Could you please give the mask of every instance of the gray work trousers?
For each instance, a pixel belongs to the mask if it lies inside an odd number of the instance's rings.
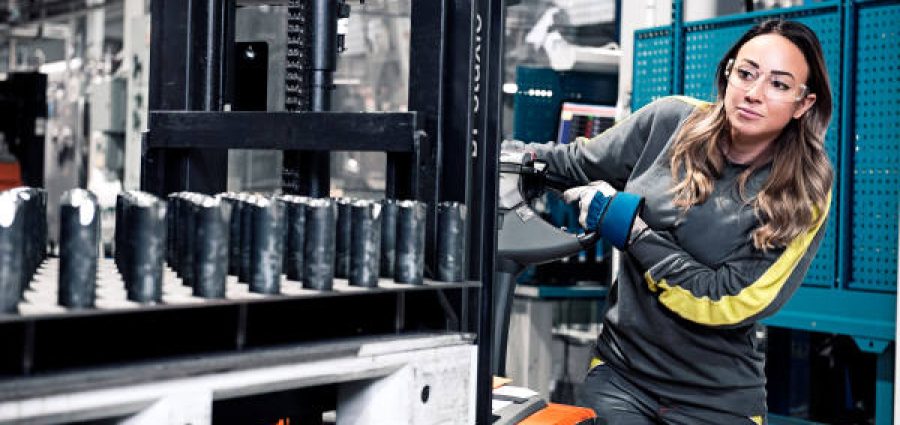
[[[601,364],[590,371],[578,395],[578,404],[593,409],[599,415],[595,425],[699,425],[703,424],[716,425],[754,425],[758,423],[750,418],[698,406],[679,404],[659,397],[634,385],[607,364]],[[766,418],[758,418],[763,424]]]

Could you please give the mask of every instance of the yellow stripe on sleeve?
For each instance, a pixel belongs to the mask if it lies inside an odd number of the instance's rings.
[[[649,271],[649,269],[644,275],[645,280],[650,290],[655,293],[658,289],[657,283],[652,277]]]
[[[669,284],[665,279],[654,280],[649,271],[645,273],[645,278],[651,290],[655,292],[659,288],[663,290],[659,297],[659,301],[673,312],[686,319],[697,323],[714,326],[737,324],[750,317],[761,312],[774,301],[800,261],[826,219],[831,200],[831,193],[829,193],[826,202],[825,212],[819,215],[816,224],[806,232],[793,239],[783,253],[766,271],[761,277],[735,295],[724,296],[717,300],[711,300],[708,296],[696,297],[687,289]]]

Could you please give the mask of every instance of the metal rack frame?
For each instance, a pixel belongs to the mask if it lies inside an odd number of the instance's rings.
[[[284,119],[280,124],[289,128],[307,128],[300,121],[320,119],[321,127],[330,131],[315,139],[290,139],[293,148],[336,150],[360,147],[360,138],[334,133],[344,118],[351,120],[364,119],[372,125],[363,129],[372,150],[388,151],[387,196],[421,199],[429,205],[426,229],[426,264],[433,264],[436,236],[436,206],[439,201],[457,201],[469,204],[469,278],[481,281],[477,327],[479,337],[477,399],[477,422],[490,423],[490,355],[492,294],[496,239],[497,147],[501,132],[501,107],[502,49],[505,8],[502,0],[443,0],[412,3],[411,22],[409,109],[417,112],[403,115],[354,114],[341,116],[330,113],[318,116],[302,113],[287,118],[276,114],[253,115],[241,123],[248,128],[267,128],[267,120]],[[163,1],[154,2],[154,32],[151,56],[151,110],[155,111],[148,134],[144,189],[161,194],[183,189],[210,193],[225,189],[221,153],[191,149],[165,150],[160,143],[165,139],[163,122],[184,113],[163,111],[205,110],[212,121],[223,122],[238,116],[228,112],[217,112],[231,99],[227,45],[233,38],[233,0],[210,2],[190,0],[163,7]],[[474,329],[476,309],[470,309],[465,289],[458,307],[462,330]],[[204,139],[225,147],[237,140],[221,134]],[[237,143],[243,147],[281,148],[258,138],[251,143]],[[397,129],[397,120],[405,120],[402,128]],[[188,126],[199,121],[182,120]]]
[[[183,190],[211,194],[225,191],[228,149],[273,149],[317,151],[360,150],[387,152],[386,197],[416,199],[429,204],[426,231],[426,267],[433,270],[438,201],[464,202],[469,208],[467,263],[469,280],[465,282],[304,296],[284,296],[204,302],[194,305],[161,305],[122,309],[98,309],[50,314],[6,316],[0,320],[0,342],[19,349],[0,351],[0,376],[27,380],[35,375],[80,370],[97,379],[112,365],[153,364],[187,356],[240,355],[250,348],[259,349],[286,344],[303,344],[377,335],[405,335],[420,332],[477,333],[476,422],[491,423],[490,382],[492,295],[497,242],[496,215],[498,149],[501,135],[503,32],[506,1],[476,0],[411,1],[409,112],[385,113],[289,112],[233,112],[229,106],[234,102],[234,22],[237,0],[155,0],[152,4],[149,107],[150,119],[142,150],[141,190],[161,195]],[[16,400],[16,391],[0,392],[1,400]]]
[[[363,424],[377,422],[387,416],[391,423],[421,423],[423,418],[444,423],[474,416],[470,386],[476,351],[468,338],[458,335],[422,333],[410,335],[383,337],[373,336],[271,348],[262,348],[235,354],[166,359],[146,364],[131,364],[104,370],[80,370],[30,378],[11,379],[0,382],[0,395],[13,397],[15,401],[0,400],[0,423],[69,423],[73,421],[89,421],[157,424],[274,422],[281,418],[300,417],[304,423],[319,414],[324,406],[336,410],[343,424]]]

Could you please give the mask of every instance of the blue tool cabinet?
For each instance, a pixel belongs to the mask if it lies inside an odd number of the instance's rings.
[[[898,249],[898,210],[900,198],[900,1],[847,0],[815,3],[811,5],[743,14],[693,22],[680,22],[681,1],[673,2],[673,25],[635,31],[632,109],[637,109],[663,96],[681,94],[711,101],[715,99],[714,72],[719,59],[746,30],[761,20],[777,17],[803,22],[814,30],[822,43],[833,90],[834,113],[826,138],[826,149],[835,169],[832,204],[825,237],[803,284],[788,304],[775,316],[766,320],[766,325],[852,336],[862,350],[878,354],[876,385],[876,424],[891,424],[893,389],[893,341],[895,337]]]
[[[618,94],[618,72],[603,73],[576,71],[556,71],[550,68],[519,65],[516,69],[516,82],[517,90],[514,97],[513,139],[531,142],[546,142],[556,139],[561,104],[565,101],[576,101],[600,104],[615,105]]]

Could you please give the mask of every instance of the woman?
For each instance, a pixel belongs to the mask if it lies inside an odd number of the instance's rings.
[[[764,355],[757,350],[755,332],[756,321],[775,313],[787,301],[801,283],[820,242],[830,202],[832,170],[822,143],[832,112],[831,90],[819,41],[810,29],[799,23],[778,20],[763,22],[748,31],[719,62],[716,75],[718,98],[713,105],[682,97],[669,97],[654,102],[606,132],[590,140],[583,139],[568,145],[528,145],[550,170],[591,185],[571,189],[563,195],[569,202],[579,200],[582,224],[589,229],[615,228],[604,224],[604,208],[620,189],[643,197],[645,203],[630,232],[617,281],[610,294],[591,369],[584,385],[583,402],[597,411],[601,424],[761,424],[766,414]]]

